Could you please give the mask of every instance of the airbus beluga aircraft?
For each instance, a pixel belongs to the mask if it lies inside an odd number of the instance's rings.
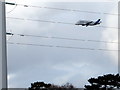
[[[86,26],[92,26],[97,25],[101,23],[101,21],[100,20],[102,19],[98,19],[97,21],[88,21],[84,20],[80,20],[74,25],[80,25],[88,27]]]

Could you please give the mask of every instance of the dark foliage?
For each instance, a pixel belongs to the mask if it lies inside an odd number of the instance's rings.
[[[35,83],[31,83],[31,87],[29,87],[29,90],[78,90],[76,89],[75,89],[73,85],[69,83],[67,83],[64,85],[60,86],[52,84],[47,84],[43,82],[33,82]]]
[[[86,90],[107,90],[105,89],[109,90],[112,90],[114,88],[120,88],[120,78],[119,74],[113,75],[115,74],[106,74],[108,75],[98,76],[98,78],[91,78],[87,81],[92,85],[85,85]]]

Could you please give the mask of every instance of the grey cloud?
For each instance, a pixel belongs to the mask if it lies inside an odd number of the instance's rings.
[[[15,77],[9,80],[9,84],[15,87],[27,87],[29,86],[31,82],[38,81],[43,81],[57,84],[61,84],[66,82],[70,82],[74,84],[75,86],[79,87],[83,87],[87,80],[89,78],[92,76],[96,76],[102,74],[112,72],[116,73],[117,71],[117,66],[112,63],[113,60],[111,59],[109,54],[108,52],[96,51],[83,50],[67,49],[52,47],[54,48],[44,47],[27,46],[17,45],[12,45],[8,44],[8,74],[15,74]],[[39,35],[51,36],[68,37],[73,38],[92,39],[101,40],[103,28],[93,27],[86,27],[58,24],[44,23],[27,21],[9,20],[8,19],[9,26],[15,34],[16,33],[30,34]],[[91,14],[70,12],[45,9],[40,9],[41,11],[37,9],[32,8],[30,9],[17,7],[13,14],[8,16],[22,17],[25,18],[40,19],[54,21],[72,22],[72,23],[82,18],[95,20],[99,17],[106,18],[105,16],[99,15],[95,15]],[[65,46],[83,47],[96,48],[106,48],[105,44],[85,42],[72,41],[62,40],[49,39],[26,37],[20,37],[15,35],[9,40],[12,42],[23,42],[27,43],[44,44],[54,45]],[[102,12],[106,10],[106,11],[110,11],[112,9],[110,8],[103,9],[101,8],[107,4],[102,3],[102,5],[97,3],[50,3],[45,6],[52,7],[64,8],[79,9],[84,8],[84,10],[93,10]],[[109,7],[112,7],[111,4],[108,4]],[[64,81],[60,81],[61,78]],[[20,10],[20,12],[17,11]]]

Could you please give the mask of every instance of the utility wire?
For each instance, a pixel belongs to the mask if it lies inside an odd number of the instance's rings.
[[[111,41],[107,41],[93,40],[88,40],[75,38],[61,37],[57,37],[51,36],[53,37],[49,36],[46,36],[38,35],[24,34],[17,34],[13,33],[15,34],[11,33],[5,33],[8,35],[13,35],[11,36],[16,35],[18,35],[24,37],[24,36],[28,37],[32,37],[45,38],[56,39],[67,40],[76,41],[80,41],[87,42],[85,41],[89,42],[93,42],[104,43],[113,43],[118,44],[118,42]]]
[[[105,49],[101,49],[87,48],[76,47],[68,46],[61,46],[49,45],[39,44],[25,43],[20,43],[8,42],[8,44],[11,44],[22,45],[35,46],[45,47],[49,47],[53,48],[51,47],[62,48],[73,49],[77,49],[81,50],[79,49],[84,50],[92,50],[105,51],[120,51],[118,50],[113,50]]]
[[[5,18],[11,19],[24,20],[33,21],[42,22],[55,23],[67,24],[76,25],[73,23],[59,22],[51,21],[46,20],[34,19],[27,19],[15,17],[7,17]]]
[[[13,9],[7,12],[7,14],[8,14],[15,10],[17,6],[16,4],[12,4],[15,5]],[[6,2],[6,4],[13,5],[10,3]],[[13,2],[16,3],[16,2],[17,1]]]
[[[15,17],[5,17],[9,19],[24,20],[33,21],[39,22],[52,23],[67,24],[70,25],[75,25],[75,23],[62,22],[52,21],[45,20],[35,19],[27,19]],[[116,27],[111,27],[103,26],[96,26],[96,27],[109,28],[116,29],[120,29]]]
[[[53,7],[43,7],[39,6],[29,5],[22,4],[12,3],[6,2],[6,4],[12,5],[16,5],[26,7],[40,8],[51,9],[56,10],[69,11],[77,12],[88,13],[100,14],[113,15],[120,15],[120,14],[106,13],[97,12],[89,11],[78,10],[70,9],[57,8]]]
[[[13,9],[6,13],[8,14],[15,10],[15,9],[17,6],[16,4],[15,7]]]

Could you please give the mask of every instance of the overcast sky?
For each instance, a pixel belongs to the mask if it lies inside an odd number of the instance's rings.
[[[7,1],[21,4],[25,4],[44,7],[51,7],[55,8],[68,9],[86,11],[95,12],[99,12],[99,14],[97,13],[80,12],[60,10],[51,9],[43,8],[38,8],[18,6],[17,7],[13,6],[6,5],[6,17],[15,17],[27,19],[33,19],[53,21],[58,22],[75,23],[80,20],[91,20],[95,21],[100,18],[102,22],[98,27],[94,26],[86,27],[78,26],[67,24],[54,23],[46,22],[40,22],[24,20],[17,20],[8,18],[6,19],[7,27],[7,32],[11,32],[15,34],[14,36],[13,37],[7,36],[8,39],[7,42],[20,43],[35,44],[44,45],[63,46],[68,47],[91,48],[96,50],[79,49],[69,48],[48,47],[38,46],[23,45],[13,44],[8,44],[7,47],[8,53],[7,51],[8,61],[8,86],[11,88],[25,88],[29,87],[31,83],[38,81],[43,81],[47,83],[53,83],[59,85],[65,84],[67,82],[71,83],[77,87],[84,87],[85,84],[88,84],[87,80],[92,77],[96,77],[100,75],[111,73],[118,73],[118,67],[117,65],[118,61],[117,55],[117,51],[106,51],[98,50],[96,49],[101,49],[118,50],[117,43],[92,42],[86,40],[110,41],[118,42],[118,30],[116,29],[118,26],[118,19],[117,15],[110,15],[105,13],[117,14],[117,1],[103,2],[40,2],[40,0],[31,0],[17,1],[19,0],[11,1],[9,0]],[[46,38],[36,37],[20,36],[16,34],[37,35],[42,36],[53,37],[57,37],[77,39],[82,39],[86,41],[69,40],[65,39]],[[105,25],[107,27],[101,27]],[[115,28],[109,28],[111,27],[117,27]]]

